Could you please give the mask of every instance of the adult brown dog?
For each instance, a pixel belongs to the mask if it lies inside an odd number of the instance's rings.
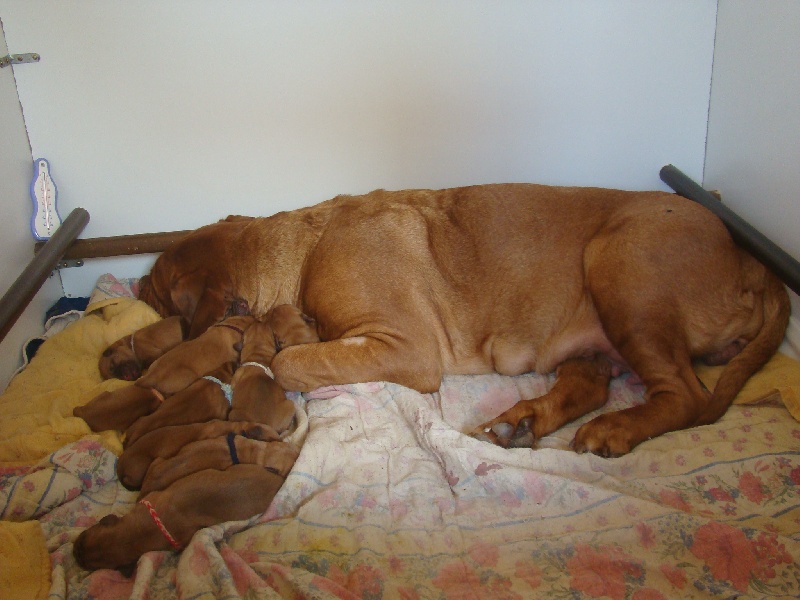
[[[231,432],[253,439],[267,441],[276,441],[281,438],[271,427],[253,422],[222,420],[217,419],[206,422],[164,426],[142,435],[134,442],[126,446],[118,460],[116,469],[118,477],[123,486],[130,490],[139,489],[152,462],[157,458],[164,459],[172,458],[185,446],[195,441],[224,436]]]
[[[145,552],[160,550],[175,550],[184,548],[199,529],[223,522],[247,519],[266,510],[283,483],[283,478],[257,465],[240,464],[221,471],[210,469],[195,473],[177,481],[164,491],[154,492],[143,499],[150,504],[137,503],[131,512],[122,517],[112,514],[108,515],[79,535],[74,544],[73,553],[77,563],[84,569],[117,568],[130,567]]]
[[[159,357],[182,342],[188,332],[188,322],[179,315],[160,320],[116,341],[104,350],[98,362],[100,373],[103,379],[116,378],[131,381],[138,379],[147,368]]]
[[[507,444],[518,421],[546,420],[546,427],[533,427],[540,436],[606,402],[608,359],[635,372],[646,386],[646,404],[599,416],[577,430],[574,449],[610,456],[624,454],[643,441],[666,432],[719,419],[748,378],[770,358],[782,340],[790,312],[789,297],[779,279],[735,244],[721,221],[696,203],[669,193],[503,184],[441,190],[376,191],[363,196],[341,196],[315,206],[251,220],[225,221],[203,227],[170,246],[157,260],[139,295],[163,315],[179,314],[191,320],[191,332],[200,332],[223,315],[225,295],[242,298],[259,318],[277,304],[291,303],[316,320],[322,342],[290,347],[276,355],[271,368],[283,389],[305,391],[329,385],[385,379],[428,393],[438,389],[443,374],[550,372],[558,368],[562,394],[558,397],[543,396],[500,417],[512,427],[493,429],[492,439]],[[727,365],[712,395],[701,387],[690,364],[695,356],[723,362],[742,349]],[[574,393],[588,386],[602,394]]]
[[[228,419],[256,421],[270,426],[280,433],[289,427],[295,415],[295,404],[286,397],[284,391],[274,380],[268,369],[275,355],[280,349],[297,344],[319,342],[314,322],[292,305],[279,305],[271,310],[264,320],[256,320],[245,332],[240,355],[240,363],[231,381],[232,401]]]

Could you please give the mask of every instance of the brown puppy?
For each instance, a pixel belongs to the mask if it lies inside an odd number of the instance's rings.
[[[315,323],[294,306],[288,305],[280,305],[272,310],[263,321],[256,321],[245,332],[241,353],[241,362],[232,379],[233,397],[231,410],[228,416],[229,420],[249,420],[267,424],[280,433],[289,427],[295,414],[294,404],[287,398],[283,389],[276,383],[267,369],[277,351],[284,347],[304,343],[318,342],[319,338],[316,333]]]
[[[137,385],[156,389],[166,396],[182,390],[198,379],[224,363],[238,360],[244,331],[255,319],[249,316],[237,316],[228,318],[212,326],[200,336],[195,339],[183,342],[153,362],[146,374],[137,381]]]
[[[144,370],[150,366],[152,362],[184,340],[188,329],[188,322],[180,316],[173,316],[160,320],[114,342],[102,353],[98,364],[100,373],[103,379],[117,378],[130,381],[134,381],[139,378]]]
[[[275,352],[279,352],[286,347],[296,345],[320,342],[316,322],[310,317],[306,315],[298,308],[290,304],[282,304],[272,308],[266,316],[266,320],[272,329],[275,342]]]
[[[127,448],[143,435],[149,432],[165,426],[205,422],[217,419],[226,419],[229,411],[232,396],[230,382],[236,363],[228,362],[210,372],[179,392],[166,398],[156,411],[139,419],[126,430],[124,447]]]
[[[225,436],[192,442],[171,458],[165,459],[158,458],[153,461],[145,477],[141,490],[141,497],[145,496],[151,492],[164,489],[179,479],[193,473],[206,469],[223,470],[238,463],[259,465],[285,478],[293,466],[299,454],[299,450],[291,444],[279,441],[268,442],[255,440],[229,433]]]
[[[179,550],[186,546],[198,530],[218,523],[248,519],[265,511],[283,483],[283,478],[259,466],[240,464],[223,471],[211,469],[195,473],[177,481],[164,491],[154,492],[135,505],[134,509],[125,516],[108,515],[95,525],[81,533],[74,543],[73,553],[77,563],[84,569],[117,568],[131,566],[145,552],[157,550]]]
[[[164,399],[163,395],[155,389],[142,387],[134,384],[117,390],[103,392],[95,397],[85,405],[77,407],[73,410],[73,415],[86,421],[92,431],[116,430],[123,431],[129,427],[140,418],[153,412],[160,406]]]
[[[274,441],[280,439],[278,433],[268,426],[253,422],[214,420],[206,422],[164,426],[140,436],[136,441],[125,448],[117,462],[117,475],[123,486],[130,490],[139,489],[151,463],[155,458],[167,459],[172,457],[190,442],[223,436],[231,432],[240,434],[252,439],[267,441]]]
[[[676,194],[520,184],[499,184],[440,190],[376,191],[363,196],[341,196],[315,206],[257,219],[208,225],[177,241],[158,258],[139,296],[164,315],[183,314],[197,332],[224,313],[210,299],[225,292],[244,299],[255,316],[263,316],[275,304],[292,303],[316,320],[322,342],[289,347],[276,356],[270,368],[283,389],[305,391],[328,385],[380,380],[395,382],[427,393],[438,390],[443,374],[551,372],[568,360],[586,361],[585,368],[600,375],[604,367],[594,359],[599,354],[636,373],[645,385],[647,403],[595,418],[577,431],[574,448],[609,456],[624,454],[640,442],[669,431],[713,421],[723,414],[747,379],[771,357],[783,339],[790,312],[789,298],[780,280],[734,243],[723,223],[707,209]],[[741,352],[730,361],[712,395],[699,385],[691,365],[693,357],[728,357],[741,347]],[[591,410],[597,403],[577,396],[565,402],[542,400],[556,407],[548,427]],[[573,369],[565,369],[561,378],[573,378]],[[575,404],[567,413],[557,408]]]

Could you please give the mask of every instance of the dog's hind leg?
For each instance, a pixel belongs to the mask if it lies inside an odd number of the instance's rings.
[[[591,452],[607,457],[624,455],[641,442],[668,432],[686,428],[693,425],[708,404],[710,395],[701,385],[692,368],[690,351],[683,320],[671,287],[655,280],[657,274],[628,271],[617,261],[612,268],[601,269],[596,280],[589,279],[593,299],[606,335],[614,348],[645,385],[645,403],[622,410],[601,415],[583,425],[576,433],[572,446],[578,452]]]
[[[497,417],[470,432],[476,438],[483,439],[504,447],[532,447],[536,440],[558,429],[565,424],[603,406],[608,398],[608,388],[611,377],[611,363],[604,355],[597,355],[586,358],[572,358],[559,365],[556,371],[557,379],[551,390],[541,397],[521,401]]]
[[[667,432],[686,428],[694,424],[711,397],[702,387],[692,368],[688,353],[672,340],[658,339],[658,334],[652,331],[650,335],[642,332],[636,339],[616,348],[644,382],[646,402],[623,410],[600,415],[582,426],[576,433],[572,446],[578,452],[590,452],[608,457],[619,456],[625,454],[642,442]]]

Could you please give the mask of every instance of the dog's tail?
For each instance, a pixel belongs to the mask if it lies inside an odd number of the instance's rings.
[[[783,340],[790,316],[791,308],[789,297],[783,284],[776,276],[765,269],[763,303],[763,323],[755,337],[745,345],[741,352],[730,360],[724,368],[712,394],[709,404],[694,425],[710,424],[717,421],[727,410],[748,379],[767,363],[777,350]]]

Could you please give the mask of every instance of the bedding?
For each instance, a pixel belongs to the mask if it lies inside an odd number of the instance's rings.
[[[118,483],[114,468],[122,445],[118,432],[93,433],[70,412],[102,391],[130,383],[101,380],[95,362],[109,343],[159,318],[153,310],[135,298],[135,282],[119,282],[107,275],[80,316],[43,342],[37,353],[0,398],[0,585],[19,598],[446,598],[663,598],[798,597],[800,586],[800,424],[786,408],[796,409],[798,363],[780,354],[718,423],[657,437],[616,460],[572,453],[568,445],[578,426],[598,413],[593,413],[541,440],[536,449],[505,450],[462,434],[526,397],[542,395],[553,383],[553,376],[449,376],[437,394],[422,394],[392,383],[377,382],[322,388],[306,394],[288,393],[307,427],[300,457],[268,511],[246,521],[224,523],[199,531],[184,552],[152,552],[144,555],[130,578],[116,571],[83,572],[72,559],[72,541],[107,513],[126,514],[137,498]],[[641,387],[624,375],[613,380],[606,412],[643,402]],[[697,370],[706,385],[713,386],[714,370]]]

